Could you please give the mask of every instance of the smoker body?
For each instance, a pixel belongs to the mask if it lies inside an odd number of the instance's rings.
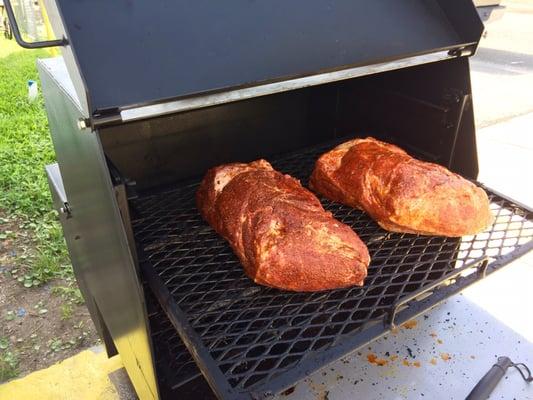
[[[54,189],[59,185],[51,185],[77,280],[96,328],[106,346],[109,356],[119,352],[137,392],[141,398],[157,398],[157,390],[152,364],[143,297],[131,250],[128,245],[124,226],[122,222],[115,189],[108,170],[98,134],[94,132],[81,132],[78,127],[78,121],[84,117],[66,70],[59,58],[39,62],[39,69],[53,141],[56,150],[59,174],[52,175],[49,168],[49,180],[56,182],[61,178],[64,183],[64,195],[58,195]]]
[[[63,50],[63,58],[40,60],[38,64],[58,164],[46,167],[56,208],[59,212],[75,274],[98,332],[110,356],[119,353],[140,399],[172,398],[186,393],[209,398],[262,398],[276,395],[310,372],[323,367],[388,331],[395,323],[402,323],[531,249],[531,212],[524,207],[491,193],[500,215],[518,220],[522,235],[511,247],[502,245],[492,253],[487,239],[426,238],[413,235],[386,234],[361,213],[327,203],[326,207],[342,220],[347,221],[366,241],[376,262],[364,288],[299,296],[257,286],[248,280],[222,240],[215,237],[199,217],[191,202],[197,180],[211,167],[226,162],[249,161],[262,157],[274,161],[274,166],[306,182],[312,160],[343,138],[371,135],[400,145],[420,158],[439,163],[470,179],[476,179],[478,171],[468,56],[474,52],[483,28],[471,2],[410,1],[404,9],[397,2],[382,0],[366,6],[374,19],[390,6],[398,19],[387,17],[373,38],[371,27],[379,22],[354,14],[362,23],[356,28],[340,17],[340,11],[359,12],[355,2],[335,2],[338,8],[332,15],[320,15],[321,2],[309,2],[303,19],[288,19],[275,11],[252,7],[241,9],[244,16],[267,15],[288,36],[291,24],[302,23],[302,37],[318,40],[313,23],[331,28],[337,19],[347,26],[324,32],[317,46],[324,51],[324,58],[296,37],[283,44],[276,54],[276,43],[259,29],[250,31],[251,39],[262,41],[267,61],[252,56],[253,40],[233,50],[234,41],[216,43],[217,28],[206,25],[206,60],[189,48],[184,53],[199,63],[182,66],[179,55],[169,52],[171,25],[140,27],[135,21],[143,10],[167,22],[169,11],[158,2],[150,11],[142,5],[81,2],[74,7],[68,1],[48,1],[47,8],[57,37],[66,36],[70,42]],[[162,63],[160,77],[157,68],[149,61],[143,74],[143,49]],[[95,22],[92,13],[118,17]],[[289,57],[291,49],[302,47],[301,57]],[[206,12],[200,1],[190,12]],[[227,16],[230,31],[236,23],[233,16]],[[254,304],[248,317],[243,302]],[[217,289],[217,273],[225,273]],[[114,24],[119,23],[126,30],[118,33]],[[126,41],[128,32],[138,41]],[[232,51],[229,60],[221,50]],[[214,312],[225,317],[209,319]],[[91,39],[92,34],[110,41]]]

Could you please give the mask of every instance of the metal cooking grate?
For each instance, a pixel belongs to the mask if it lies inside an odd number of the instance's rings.
[[[195,183],[138,199],[133,204],[135,217],[133,226],[143,265],[156,294],[163,304],[169,295],[172,306],[165,309],[177,326],[189,326],[193,329],[180,331],[185,341],[195,348],[204,348],[198,354],[199,365],[215,390],[221,397],[232,396],[242,392],[262,393],[281,390],[316,369],[385,332],[388,327],[376,323],[402,298],[445,277],[455,269],[485,257],[490,257],[489,272],[533,246],[533,213],[489,191],[491,207],[496,217],[494,225],[479,235],[460,238],[433,237],[392,233],[383,230],[363,212],[325,200],[322,205],[341,221],[351,226],[368,246],[372,260],[364,286],[316,293],[292,293],[256,285],[244,275],[242,268],[229,247],[201,218],[195,207],[194,196],[197,187]],[[272,161],[276,169],[301,179],[304,186],[318,155],[329,149],[332,145],[315,148]],[[458,277],[454,284],[460,289],[473,281]]]
[[[174,327],[151,291],[151,290],[145,283],[144,290],[150,327],[150,334],[155,354],[156,368],[158,372],[158,376],[163,379],[166,387],[171,390],[175,389],[199,376],[200,372],[189,352],[176,332]]]

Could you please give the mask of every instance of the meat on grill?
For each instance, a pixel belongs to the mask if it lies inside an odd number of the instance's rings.
[[[309,183],[313,190],[334,201],[364,210],[385,229],[390,231],[456,237],[477,233],[484,230],[493,220],[487,195],[482,189],[458,175],[439,165],[414,159],[399,147],[371,138],[352,140],[342,144],[321,156],[316,163]]]
[[[333,218],[332,214],[325,211],[315,195],[301,186],[298,180],[278,172],[265,160],[258,160],[248,164],[240,163],[222,165],[209,170],[202,181],[197,194],[197,206],[205,220],[223,237],[227,240],[240,260],[247,275],[259,284],[292,291],[317,291],[363,284],[370,258],[366,246],[352,229]]]

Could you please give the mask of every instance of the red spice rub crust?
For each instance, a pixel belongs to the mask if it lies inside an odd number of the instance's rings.
[[[248,164],[240,163],[222,165],[208,170],[197,192],[197,206],[205,220],[222,236],[227,240],[240,260],[247,275],[259,284],[292,291],[317,291],[363,284],[370,258],[366,246],[351,228],[333,218],[332,214],[325,211],[316,196],[301,186],[298,180],[275,171],[267,161],[259,160]]]
[[[385,229],[390,231],[455,237],[474,234],[482,231],[493,222],[487,195],[482,189],[458,175],[439,165],[414,159],[399,147],[371,138],[351,140],[322,155],[317,161],[310,180],[310,185],[312,189],[330,199],[365,211]]]

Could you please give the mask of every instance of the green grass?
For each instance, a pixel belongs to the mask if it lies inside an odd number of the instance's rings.
[[[18,355],[10,349],[10,343],[8,338],[0,336],[0,382],[4,382],[17,376],[18,374],[18,366],[19,364]]]
[[[68,320],[72,318],[73,312],[73,307],[71,304],[67,303],[63,303],[61,306],[61,319],[64,320]]]
[[[19,49],[14,42],[1,38],[0,43],[0,209],[10,215],[15,215],[23,221],[22,227],[34,231],[35,247],[34,257],[26,261],[25,284],[29,286],[42,283],[56,277],[72,276],[72,272],[61,231],[52,204],[44,170],[45,165],[54,162],[55,157],[50,137],[42,96],[33,102],[27,100],[27,81],[31,79],[38,81],[38,74],[35,64],[37,57],[48,57],[45,51],[32,51]]]

